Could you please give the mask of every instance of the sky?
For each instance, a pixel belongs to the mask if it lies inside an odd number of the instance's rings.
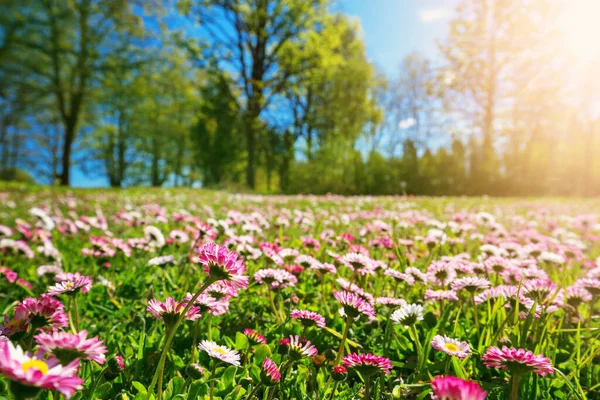
[[[459,0],[339,0],[336,8],[345,14],[358,20],[362,29],[362,33],[369,59],[389,76],[394,76],[397,72],[402,59],[413,51],[418,51],[430,59],[434,60],[439,56],[436,45],[436,40],[443,40],[447,33],[449,21]],[[72,185],[76,187],[102,187],[108,184],[106,178],[91,178],[75,165],[72,169]]]

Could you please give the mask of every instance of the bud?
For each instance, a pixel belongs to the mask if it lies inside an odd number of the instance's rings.
[[[246,389],[253,383],[253,379],[249,376],[245,377],[240,380],[240,385],[245,389]]]
[[[281,338],[278,348],[278,353],[282,355],[284,355],[288,353],[289,344],[290,342],[288,338],[283,338],[282,340]]]
[[[337,353],[336,351],[330,348],[331,349],[327,349],[324,353],[325,356],[328,361],[332,361],[336,359]]]
[[[109,359],[107,367],[104,372],[104,376],[107,381],[115,380],[125,368],[123,357],[121,355],[117,355],[110,359]]]
[[[347,372],[345,367],[340,365],[332,367],[332,372],[331,374],[333,379],[337,382],[342,382],[346,380],[347,376]]]
[[[186,367],[185,371],[187,376],[193,380],[197,380],[202,378],[204,371],[202,367],[196,363],[191,363]]]

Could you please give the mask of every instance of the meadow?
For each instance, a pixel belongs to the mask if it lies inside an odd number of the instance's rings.
[[[89,191],[5,186],[0,191],[0,304],[5,319],[0,322],[0,399],[134,399],[138,400],[253,399],[416,399],[463,400],[498,399],[597,399],[600,387],[600,339],[597,301],[600,296],[600,203],[594,200],[459,198],[304,196],[262,196],[180,189],[146,189]]]

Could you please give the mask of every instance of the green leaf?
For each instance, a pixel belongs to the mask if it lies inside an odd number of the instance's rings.
[[[187,400],[195,400],[208,394],[209,387],[208,386],[205,382],[197,381],[191,384],[190,388],[188,393]]]
[[[221,380],[226,388],[234,385],[234,381],[235,375],[237,371],[237,367],[235,366],[229,366],[225,371],[221,377]]]
[[[133,381],[132,384],[132,386],[136,389],[138,393],[143,394],[147,394],[147,390],[145,386],[141,383],[137,381]]]
[[[268,357],[272,355],[271,351],[268,345],[264,344],[257,346],[254,353],[253,362],[257,364],[262,364],[262,363],[266,357]]]
[[[104,396],[107,396],[112,388],[112,383],[110,382],[105,382],[96,388],[94,395],[96,397],[102,398],[100,399],[107,398]]]
[[[235,349],[238,350],[243,350],[247,349],[249,345],[248,338],[244,334],[240,332],[236,332],[235,345]]]

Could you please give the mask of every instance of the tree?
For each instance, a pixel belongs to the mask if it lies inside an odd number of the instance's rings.
[[[313,29],[317,12],[321,6],[322,1],[270,0],[255,0],[244,2],[233,0],[199,0],[178,2],[181,11],[199,22],[201,30],[210,37],[211,42],[206,51],[208,57],[223,70],[232,71],[231,76],[236,77],[230,90],[241,94],[239,105],[244,130],[247,156],[246,181],[249,188],[255,188],[258,138],[261,126],[260,117],[263,112],[275,98],[283,92],[290,81],[291,74],[290,70],[282,71],[280,67],[286,46],[296,39],[305,31]]]
[[[106,58],[114,49],[113,35],[119,30],[138,29],[138,21],[133,12],[134,3],[121,0],[41,0],[24,2],[19,14],[24,28],[19,31],[19,35],[13,39],[19,64],[23,71],[36,85],[37,91],[43,96],[52,96],[63,128],[63,142],[60,181],[62,185],[69,185],[73,144],[91,91],[105,65]]]
[[[237,180],[237,168],[243,158],[244,144],[244,136],[237,103],[231,96],[228,86],[227,77],[222,75],[210,75],[200,90],[200,105],[198,121],[192,129],[191,138],[195,147],[196,163],[202,171],[203,186],[207,187],[220,185],[226,180]]]
[[[446,76],[450,95],[459,95],[462,101],[452,101],[453,106],[451,111],[458,111],[476,126],[474,133],[481,137],[481,146],[478,157],[474,158],[478,165],[471,165],[472,176],[478,189],[486,193],[491,189],[498,173],[498,163],[494,147],[499,131],[499,126],[505,125],[507,108],[510,102],[512,88],[515,83],[514,78],[532,44],[533,36],[540,23],[536,19],[539,15],[538,3],[515,0],[464,0],[457,9],[457,14],[451,24],[450,33],[446,41],[440,48],[447,62]],[[460,110],[456,109],[456,104],[460,104]]]

